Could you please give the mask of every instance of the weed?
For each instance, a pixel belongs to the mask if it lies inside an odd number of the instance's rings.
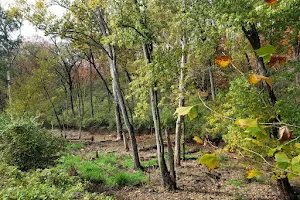
[[[242,182],[241,182],[237,180],[229,180],[228,179],[227,184],[233,185],[239,187],[243,186],[242,185]]]

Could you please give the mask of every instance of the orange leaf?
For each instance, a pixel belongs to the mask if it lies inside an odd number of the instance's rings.
[[[261,80],[265,80],[265,81],[272,89],[272,83],[270,78],[268,77],[263,76],[259,75],[256,73],[255,73],[249,76],[249,83],[251,84],[255,84],[261,81]]]
[[[203,142],[199,137],[195,136],[194,136],[193,140],[202,145],[203,143]]]
[[[228,66],[232,61],[229,57],[225,56],[217,56],[215,62],[215,64],[219,65],[220,68],[223,68]]]
[[[264,1],[270,5],[274,5],[277,4],[277,0],[266,0]]]
[[[286,63],[287,57],[283,56],[282,56],[272,56],[269,62],[268,61],[268,65],[274,67],[276,63],[280,63],[278,64],[282,66]]]
[[[280,128],[279,131],[280,138],[277,140],[280,142],[287,141],[293,139],[292,136],[293,132],[292,130],[288,130],[290,129],[286,126],[284,126]]]

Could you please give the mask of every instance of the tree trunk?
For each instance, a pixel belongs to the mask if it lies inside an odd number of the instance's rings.
[[[215,88],[213,78],[212,67],[211,60],[209,60],[208,72],[209,72],[210,85],[212,98],[213,102],[215,99]]]
[[[11,80],[10,73],[10,69],[8,69],[7,72],[7,94],[9,102],[10,107],[12,103],[11,88]]]
[[[181,140],[181,145],[182,153],[181,151],[182,155],[182,157],[181,155],[183,162],[185,159],[185,127],[184,118],[181,125],[181,133],[182,131]]]
[[[168,190],[175,190],[175,184],[172,180],[169,172],[167,168],[164,156],[164,145],[160,124],[160,118],[159,111],[157,103],[157,91],[154,90],[155,84],[154,85],[154,86],[149,89],[150,98],[150,102],[152,111],[152,115],[154,124],[155,134],[156,138],[157,152],[158,163],[160,170],[164,187]],[[151,45],[143,43],[143,47],[144,57],[147,59],[148,63],[151,63],[152,43]]]
[[[165,129],[165,135],[167,143],[168,148],[169,160],[168,158],[169,162],[170,170],[170,175],[171,179],[174,184],[175,189],[176,187],[176,176],[174,162],[174,157],[172,145],[170,138],[169,130]]]
[[[58,122],[61,134],[61,136],[63,136],[62,133],[63,128],[57,112],[54,105],[53,101],[51,99],[50,94],[49,94],[43,81],[42,79],[41,83],[46,95],[46,97],[49,101],[54,112],[57,122]]]
[[[121,90],[117,71],[117,65],[116,50],[114,46],[113,46],[109,43],[108,43],[104,45],[104,48],[107,54],[107,57],[109,61],[110,65],[110,70],[114,87],[115,88],[123,118],[129,134],[131,142],[132,152],[134,163],[134,167],[137,168],[142,169],[142,167],[139,160],[138,151],[135,134],[134,131],[132,124],[130,123],[124,100]],[[98,23],[100,29],[103,36],[108,36],[110,35],[110,31],[108,27],[108,25],[105,20],[105,16],[102,9],[98,8],[96,8],[94,14],[96,19]]]
[[[164,157],[164,145],[163,138],[161,133],[160,124],[160,120],[159,111],[157,105],[157,92],[153,90],[155,89],[152,87],[150,89],[150,99],[152,111],[153,118],[155,130],[156,139],[157,151],[158,164],[160,169],[160,171],[162,178],[164,187],[168,190],[175,190],[175,184],[172,180],[169,171],[168,171]]]
[[[116,133],[117,139],[115,140],[120,140],[122,139],[122,135],[121,130],[122,129],[120,109],[117,96],[116,91],[113,83],[113,89],[115,109],[116,124],[116,128],[117,134]],[[129,149],[125,146],[124,145],[125,149]]]
[[[290,184],[288,178],[286,177],[282,179],[278,179],[277,182],[277,184],[279,191],[280,198],[283,200],[298,200],[298,198]]]
[[[184,67],[187,61],[187,55],[185,51],[185,49],[187,44],[188,43],[184,35],[181,41],[182,51],[182,53],[180,67],[179,87],[179,101],[178,106],[180,107],[184,106]],[[181,152],[180,145],[180,140],[182,133],[181,125],[184,118],[184,116],[178,116],[176,121],[175,134],[175,162],[177,166],[180,166],[180,150]]]
[[[89,89],[90,93],[90,105],[91,113],[91,117],[94,118],[94,112],[93,97],[93,82],[92,77],[93,79],[92,74],[93,76],[92,69],[92,65],[90,62],[90,89],[89,87],[90,91]]]

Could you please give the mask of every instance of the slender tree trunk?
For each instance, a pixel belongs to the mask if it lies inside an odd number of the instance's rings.
[[[184,118],[181,125],[181,133],[182,131],[181,140],[181,146],[182,152],[181,150],[182,155],[182,157],[181,155],[183,162],[185,159],[185,127]]]
[[[117,140],[121,140],[122,139],[122,135],[121,130],[122,129],[120,109],[117,96],[116,90],[114,84],[113,85],[113,91],[114,97],[115,111],[116,123],[116,127],[117,135],[116,133],[117,139]],[[128,147],[126,146],[124,146],[127,151]]]
[[[10,107],[12,103],[11,88],[11,82],[10,69],[8,69],[7,72],[7,94],[9,102]]]
[[[185,36],[183,36],[181,42],[182,51],[180,67],[179,87],[179,101],[178,106],[180,107],[184,106],[184,100],[185,102],[184,95],[184,69],[185,65],[187,62],[187,53],[185,52],[186,50],[187,41]],[[176,121],[175,134],[175,162],[177,166],[180,166],[180,154],[181,150],[180,145],[180,140],[182,133],[181,125],[184,118],[184,116],[178,116]]]
[[[164,156],[164,144],[162,135],[161,131],[160,118],[159,111],[157,103],[157,91],[154,90],[155,84],[149,89],[150,98],[150,102],[152,111],[152,115],[154,124],[155,134],[156,138],[157,152],[158,163],[160,170],[164,187],[168,190],[175,190],[175,184],[172,180],[169,171],[168,171]],[[144,57],[147,59],[148,63],[151,63],[151,59],[152,45],[147,44],[143,43],[143,45]]]
[[[165,135],[167,143],[168,149],[169,158],[168,161],[169,159],[170,172],[170,176],[173,183],[174,183],[174,187],[176,188],[176,176],[174,162],[174,155],[172,145],[170,138],[169,130],[165,129]]]
[[[94,118],[94,112],[93,97],[93,76],[92,69],[92,65],[90,62],[90,91],[89,89],[90,93],[90,105],[91,113],[91,117]]]
[[[209,60],[208,72],[209,72],[210,85],[212,98],[213,102],[215,99],[215,88],[213,78],[212,67],[211,60]]]
[[[62,136],[63,136],[62,133],[63,128],[57,112],[56,110],[53,102],[47,89],[46,88],[44,81],[42,79],[41,83],[43,88],[46,95],[46,97],[50,103],[55,115],[57,121],[60,129],[61,135]]]

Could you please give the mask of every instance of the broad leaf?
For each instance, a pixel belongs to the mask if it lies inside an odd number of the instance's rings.
[[[297,172],[295,173],[299,173],[300,171],[300,155],[299,155],[295,157],[294,157],[291,162],[292,166],[292,171]]]
[[[203,143],[203,139],[202,141],[199,137],[195,136],[194,136],[193,140],[202,145]]]
[[[277,0],[265,0],[265,2],[272,6],[273,5],[277,4]]]
[[[275,153],[275,158],[276,164],[279,168],[284,169],[286,169],[290,164],[290,160],[285,153],[281,152],[276,154]]]
[[[251,84],[255,84],[261,81],[262,80],[264,80],[272,89],[272,83],[270,77],[267,77],[256,74],[258,73],[253,73],[253,74],[249,76],[249,83]]]
[[[265,56],[273,54],[276,50],[276,48],[271,45],[267,44],[269,45],[264,46],[266,47],[262,47],[259,49],[255,50],[255,52],[256,52],[258,56],[262,57],[266,57]]]
[[[262,176],[264,174],[260,171],[255,169],[254,170],[250,170],[246,172],[247,174],[247,178],[250,179],[251,179],[258,176]]]
[[[195,119],[198,115],[198,110],[196,106],[193,106],[188,113],[188,115],[190,119],[191,120]]]
[[[228,66],[232,61],[229,57],[225,56],[217,56],[215,62],[215,64],[219,65],[220,68],[223,68]]]
[[[178,107],[175,112],[174,114],[177,114],[181,116],[187,115],[191,110],[194,106],[190,106],[188,107]]]
[[[243,128],[257,128],[258,126],[258,124],[257,119],[254,119],[249,118],[245,119],[238,119],[233,123],[239,125]]]
[[[295,143],[295,147],[300,149],[300,143]]]
[[[216,156],[216,154],[212,153],[214,154],[205,154],[200,158],[199,163],[200,164],[204,165],[209,168],[207,169],[210,170],[217,168],[220,164]]]

